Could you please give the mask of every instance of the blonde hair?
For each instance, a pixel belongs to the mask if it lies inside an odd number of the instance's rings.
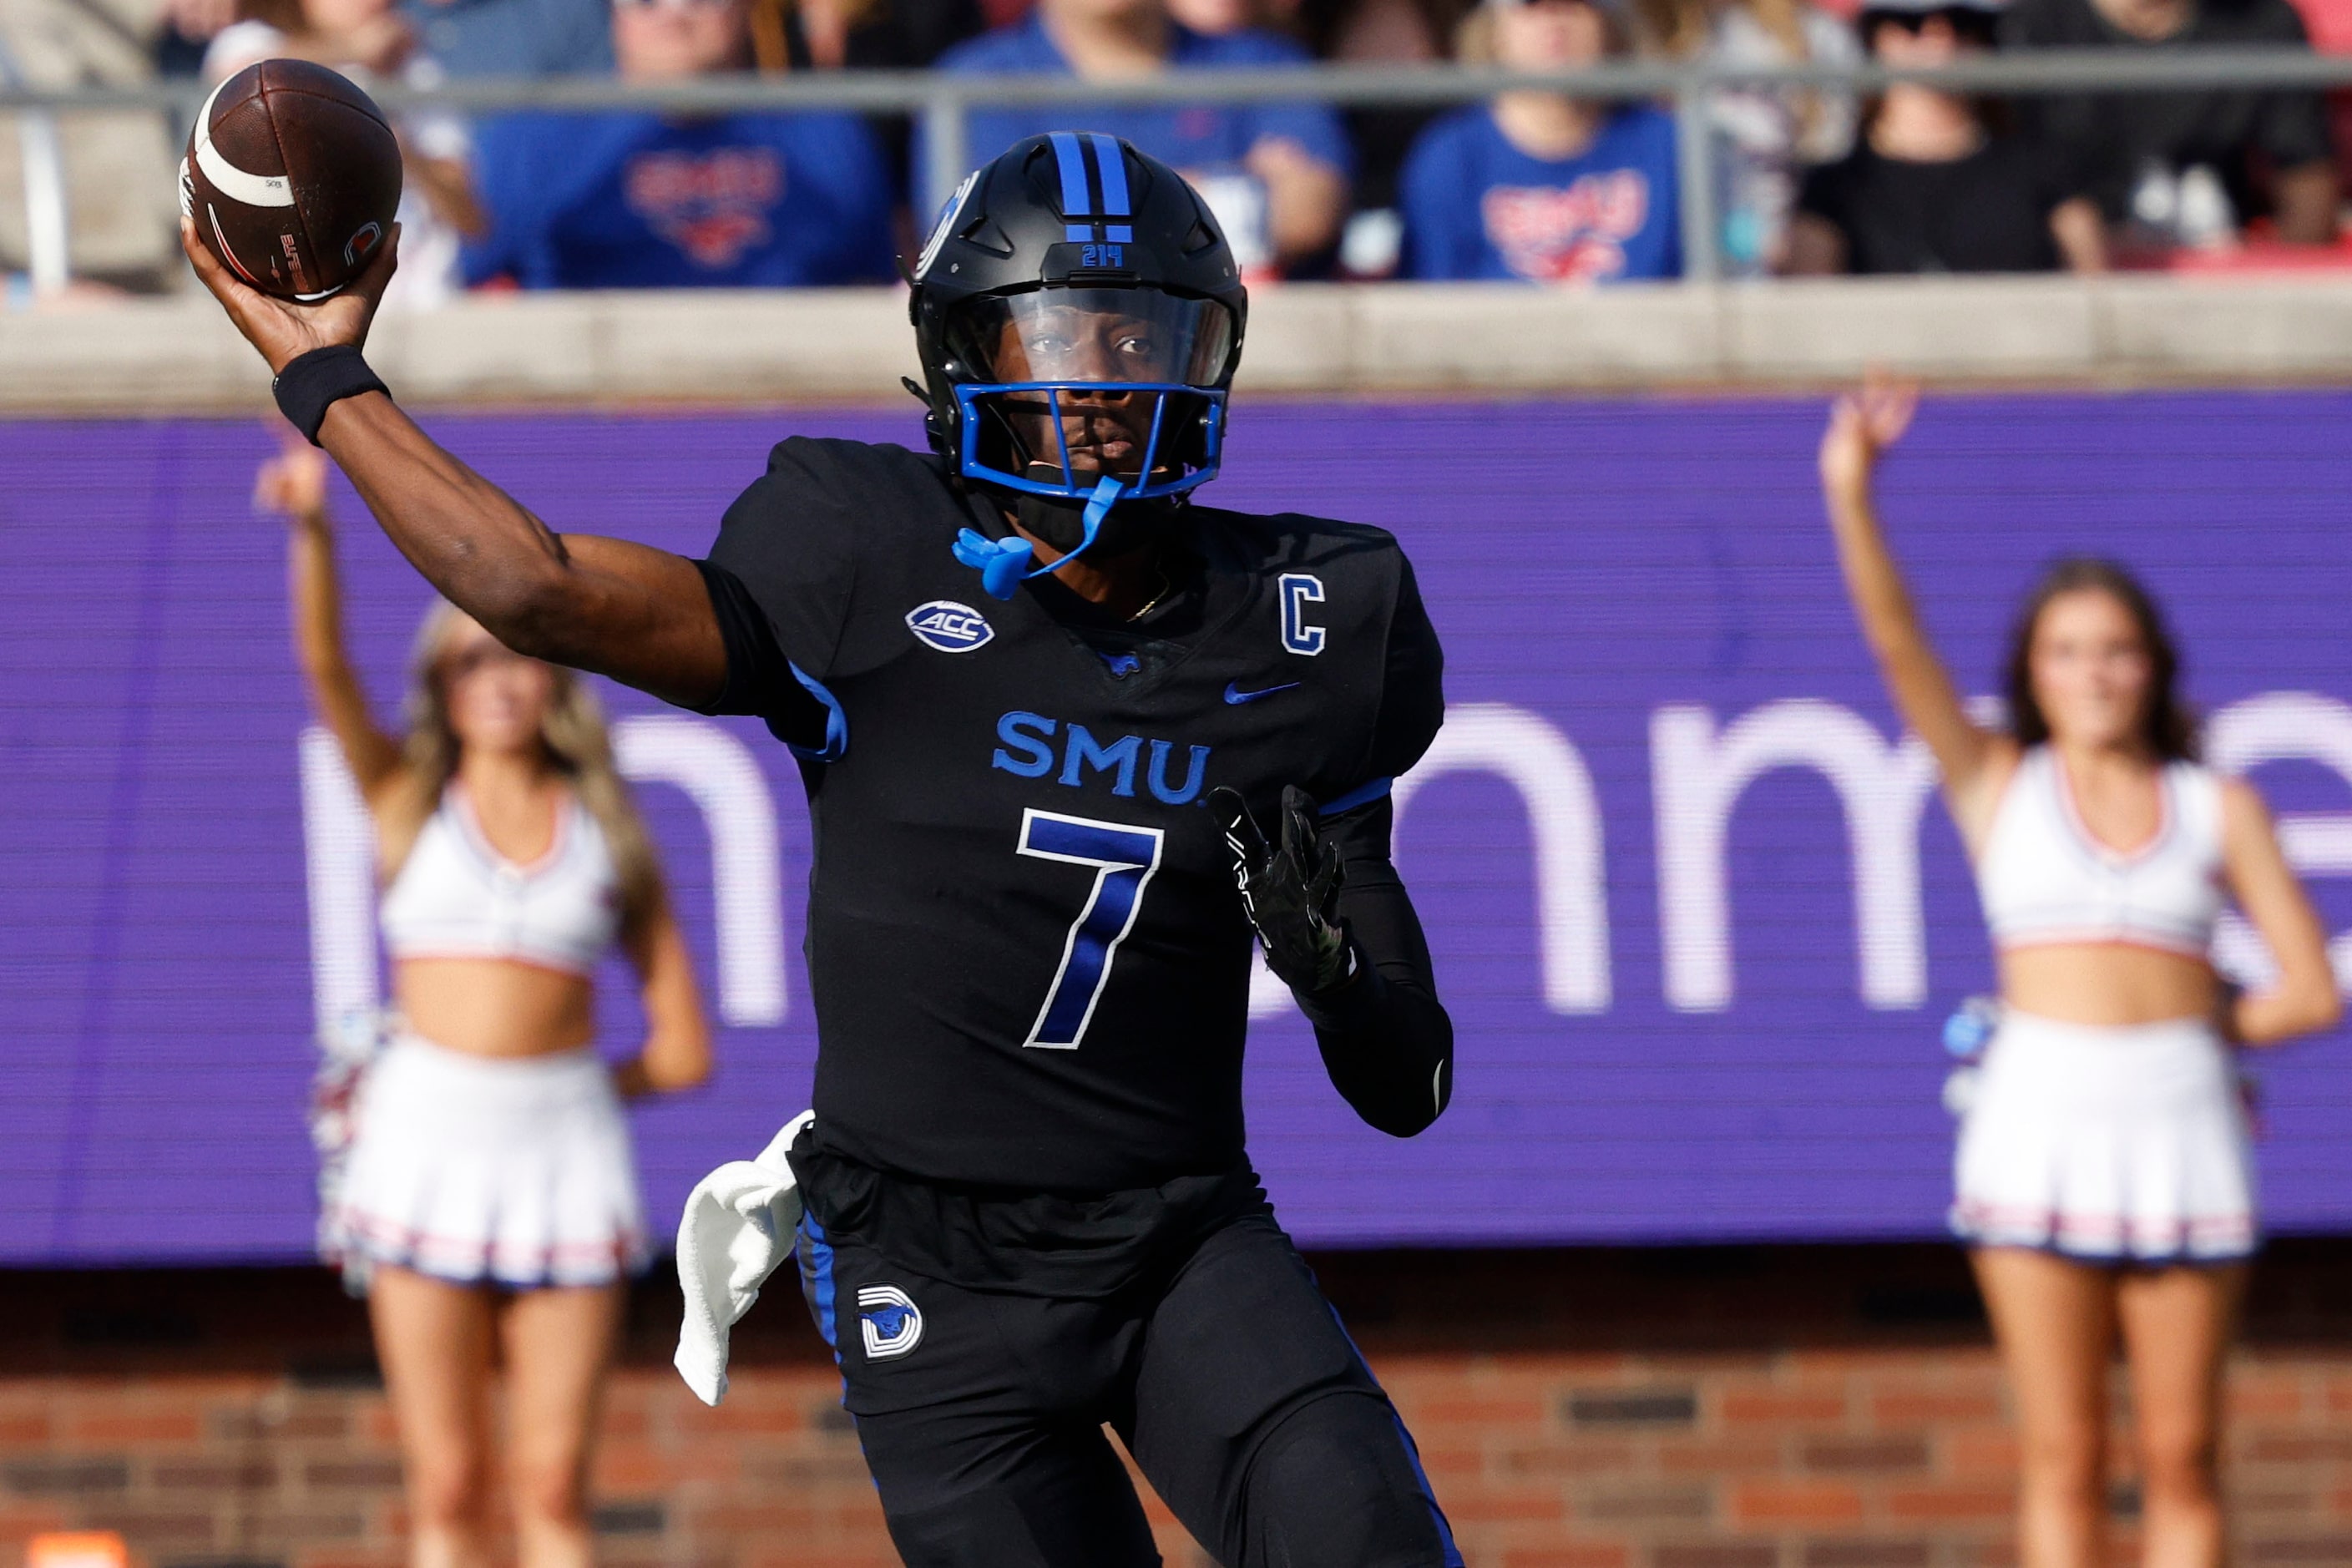
[[[1634,0],[1644,33],[1654,49],[1675,59],[1687,58],[1700,52],[1710,39],[1713,17],[1707,0]],[[1804,62],[1811,57],[1803,20],[1803,0],[1738,0],[1740,5],[1785,49],[1791,62]]]
[[[1712,35],[1714,14],[1706,0],[1633,0],[1649,49],[1673,59],[1690,59],[1704,51]],[[1804,63],[1812,58],[1805,26],[1806,0],[1735,0],[1783,49],[1790,63]],[[1829,116],[1829,109],[1819,89],[1802,88],[1789,90],[1785,100],[1792,106],[1797,123],[1797,146],[1809,144]]]
[[[575,672],[559,666],[549,666],[553,683],[539,736],[549,759],[603,831],[615,868],[624,931],[635,932],[660,909],[664,896],[658,863],[631,793],[614,763],[605,719],[594,693]],[[437,601],[420,624],[411,653],[409,684],[404,705],[403,777],[383,821],[383,876],[387,883],[397,875],[425,823],[436,810],[459,763],[461,745],[450,718],[443,664],[450,637],[464,615],[447,601]]]
[[[1454,59],[1465,66],[1491,66],[1499,63],[1492,6],[1479,3],[1467,11],[1457,24],[1454,34]],[[1601,18],[1605,36],[1604,58],[1618,58],[1631,52],[1634,41],[1625,17],[1612,5],[1601,0],[1581,0]]]

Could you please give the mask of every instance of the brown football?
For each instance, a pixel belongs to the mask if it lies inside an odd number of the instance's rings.
[[[205,247],[238,277],[268,294],[308,302],[333,295],[363,270],[389,234],[402,190],[402,159],[397,139],[380,110],[357,85],[326,67],[291,58],[272,58],[240,70],[214,90],[196,117],[181,170],[181,203]]]

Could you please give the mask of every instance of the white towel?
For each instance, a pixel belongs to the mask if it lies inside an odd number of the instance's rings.
[[[726,1394],[730,1330],[752,1308],[767,1278],[791,1257],[803,1204],[785,1152],[814,1115],[805,1110],[784,1126],[755,1160],[729,1162],[701,1180],[688,1198],[677,1237],[677,1266],[684,1298],[684,1315],[674,1363],[694,1393],[708,1405],[717,1405]]]

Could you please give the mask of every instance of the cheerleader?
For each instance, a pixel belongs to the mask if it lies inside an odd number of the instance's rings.
[[[2258,1237],[2251,1152],[2231,1053],[2331,1027],[2341,1011],[2319,921],[2286,862],[2257,792],[2198,763],[2192,721],[2174,689],[2178,658],[2153,603],[2128,573],[2105,561],[2070,560],[2050,569],[2020,616],[2008,658],[2006,732],[1974,724],[1928,641],[1882,535],[1872,498],[1874,466],[1910,423],[1916,391],[1875,382],[1837,402],[1819,460],[1846,587],[1896,707],[1938,761],[1945,800],[1972,861],[1998,963],[2002,1015],[1958,1137],[1953,1226],[1970,1249],[2021,1423],[2020,1554],[2025,1568],[2095,1568],[2103,1559],[2107,1363],[2119,1336],[2128,1363],[2141,1462],[2145,1560],[2153,1568],[2217,1568],[2226,1549],[2216,1478],[2222,1360]],[[2263,990],[2242,994],[2218,978],[2208,954],[2226,895],[2264,938],[2278,974]]]
[[[468,1568],[490,1563],[490,1477],[507,1478],[523,1568],[574,1568],[592,1558],[584,1494],[602,1390],[630,1276],[649,1255],[621,1099],[689,1088],[709,1075],[709,1033],[652,848],[614,765],[594,698],[572,672],[515,655],[446,603],[427,615],[415,647],[404,739],[376,727],[343,646],[322,454],[297,446],[261,470],[256,500],[291,520],[290,574],[298,652],[312,699],[370,808],[380,850],[383,935],[394,969],[397,1022],[362,1083],[347,1171],[326,1235],[348,1272],[365,1276],[376,1344],[400,1433],[416,1568]],[[635,1058],[609,1070],[593,1049],[594,971],[616,947],[639,974],[649,1036]],[[495,1363],[507,1370],[504,1463],[492,1463],[491,1387]]]

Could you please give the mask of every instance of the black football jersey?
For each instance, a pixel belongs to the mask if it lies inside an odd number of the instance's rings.
[[[1404,555],[1384,531],[1301,516],[1257,516],[1192,505],[1175,513],[1163,598],[1132,624],[1109,617],[1047,576],[999,602],[950,552],[960,529],[1008,531],[988,503],[957,489],[940,461],[892,446],[793,437],[729,511],[705,569],[724,625],[755,616],[790,667],[748,677],[740,627],[730,630],[727,711],[761,712],[803,755],[814,839],[806,947],[820,1041],[814,1104],[825,1145],[868,1164],[932,1182],[1028,1190],[1107,1192],[1243,1165],[1242,1063],[1253,946],[1223,841],[1202,800],[1217,785],[1235,787],[1267,822],[1285,785],[1298,784],[1331,812],[1376,797],[1425,751],[1442,718],[1441,658]]]

